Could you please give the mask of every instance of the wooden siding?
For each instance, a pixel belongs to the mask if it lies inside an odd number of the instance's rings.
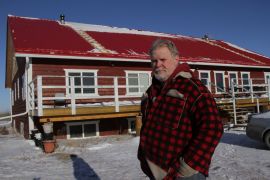
[[[12,107],[12,114],[14,115],[18,114],[23,113],[26,111],[26,100],[23,100],[22,97],[22,84],[23,86],[22,80],[22,76],[25,72],[25,58],[16,58],[16,59],[18,66],[18,70],[16,73],[12,82],[12,89],[14,93],[14,96],[16,96],[16,101],[13,97],[14,104]],[[29,127],[28,116],[26,115],[24,116],[22,116],[14,117],[13,120],[14,121],[17,132],[23,132],[24,137],[28,139],[29,137]],[[17,87],[17,86],[18,80],[19,78],[19,91]],[[21,127],[21,123],[23,123],[23,127]],[[16,93],[16,95],[14,90],[16,88]],[[16,87],[15,86],[14,87],[16,81]]]
[[[113,76],[126,77],[125,70],[140,71],[151,71],[150,67],[150,63],[123,62],[94,61],[92,60],[87,61],[85,60],[70,60],[48,59],[33,59],[33,79],[39,75],[44,76],[48,75],[59,76],[65,76],[65,69],[94,70],[98,70],[97,76]],[[53,78],[43,78],[42,82],[44,86],[45,85],[56,85],[65,86],[65,77],[55,77]],[[67,89],[48,89],[43,91],[44,96],[51,97],[60,92],[65,94]],[[108,85],[113,86],[113,78],[107,79],[109,78],[98,78],[98,85]],[[94,99],[82,100],[76,100],[76,103],[92,103],[97,102],[112,101],[107,99]],[[110,89],[99,89],[98,92],[99,95],[113,95],[114,92],[112,88]],[[125,86],[127,81],[123,78],[120,78],[117,84]],[[124,88],[119,88],[119,95],[126,95],[126,89]],[[51,105],[53,104],[53,101],[45,101],[44,104]],[[135,100],[134,99],[129,100]]]

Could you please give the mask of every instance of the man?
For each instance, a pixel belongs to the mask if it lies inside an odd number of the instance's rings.
[[[174,43],[168,40],[157,39],[153,44],[150,50],[153,77],[152,84],[146,92],[142,100],[142,118],[143,124],[141,130],[138,157],[141,162],[141,166],[144,173],[151,179],[179,179],[194,180],[205,179],[208,174],[211,158],[223,132],[223,127],[218,112],[216,104],[211,94],[201,81],[195,78],[192,73],[187,64],[179,64],[179,56],[178,51]]]

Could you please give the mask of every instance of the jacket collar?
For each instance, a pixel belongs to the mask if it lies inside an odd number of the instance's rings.
[[[165,85],[166,86],[176,79],[176,78],[181,77],[189,79],[195,77],[190,69],[189,65],[187,63],[183,63],[178,65],[170,77],[163,83],[159,81],[153,76],[152,83],[151,92],[152,96],[156,96],[158,94],[163,90],[161,89],[165,89]]]

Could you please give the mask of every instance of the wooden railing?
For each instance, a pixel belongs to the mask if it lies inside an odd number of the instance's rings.
[[[257,113],[260,113],[260,99],[267,98],[269,102],[270,100],[270,82],[268,78],[268,82],[265,82],[265,79],[261,79],[257,78],[258,79],[232,79],[230,83],[230,88],[218,87],[216,84],[210,83],[209,84],[210,87],[214,87],[220,91],[218,95],[227,95],[227,97],[222,99],[226,99],[228,101],[232,102],[233,106],[234,118],[234,124],[237,125],[236,112],[237,101],[242,99],[250,99],[252,104],[253,103],[257,103],[256,104]],[[245,84],[242,83],[245,82]]]
[[[112,102],[115,108],[115,112],[119,112],[119,107],[122,101],[140,101],[143,92],[147,87],[140,85],[136,85],[130,86],[127,82],[132,79],[138,79],[137,77],[97,76],[78,77],[82,80],[91,78],[95,83],[91,85],[81,85],[83,82],[78,83],[75,78],[77,78],[76,76],[72,76],[68,77],[64,76],[37,76],[33,81],[28,84],[28,109],[33,111],[37,111],[38,116],[43,116],[43,108],[54,108],[57,101],[65,101],[65,104],[71,108],[72,115],[76,115],[76,110],[81,104],[85,105],[89,105],[97,103],[108,102]],[[63,96],[59,96],[60,93]],[[58,94],[58,96],[54,95]]]

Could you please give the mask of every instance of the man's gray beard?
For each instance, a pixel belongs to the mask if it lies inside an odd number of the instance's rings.
[[[159,74],[154,73],[155,78],[159,81],[161,82],[165,82],[167,80],[163,77],[158,75]]]

